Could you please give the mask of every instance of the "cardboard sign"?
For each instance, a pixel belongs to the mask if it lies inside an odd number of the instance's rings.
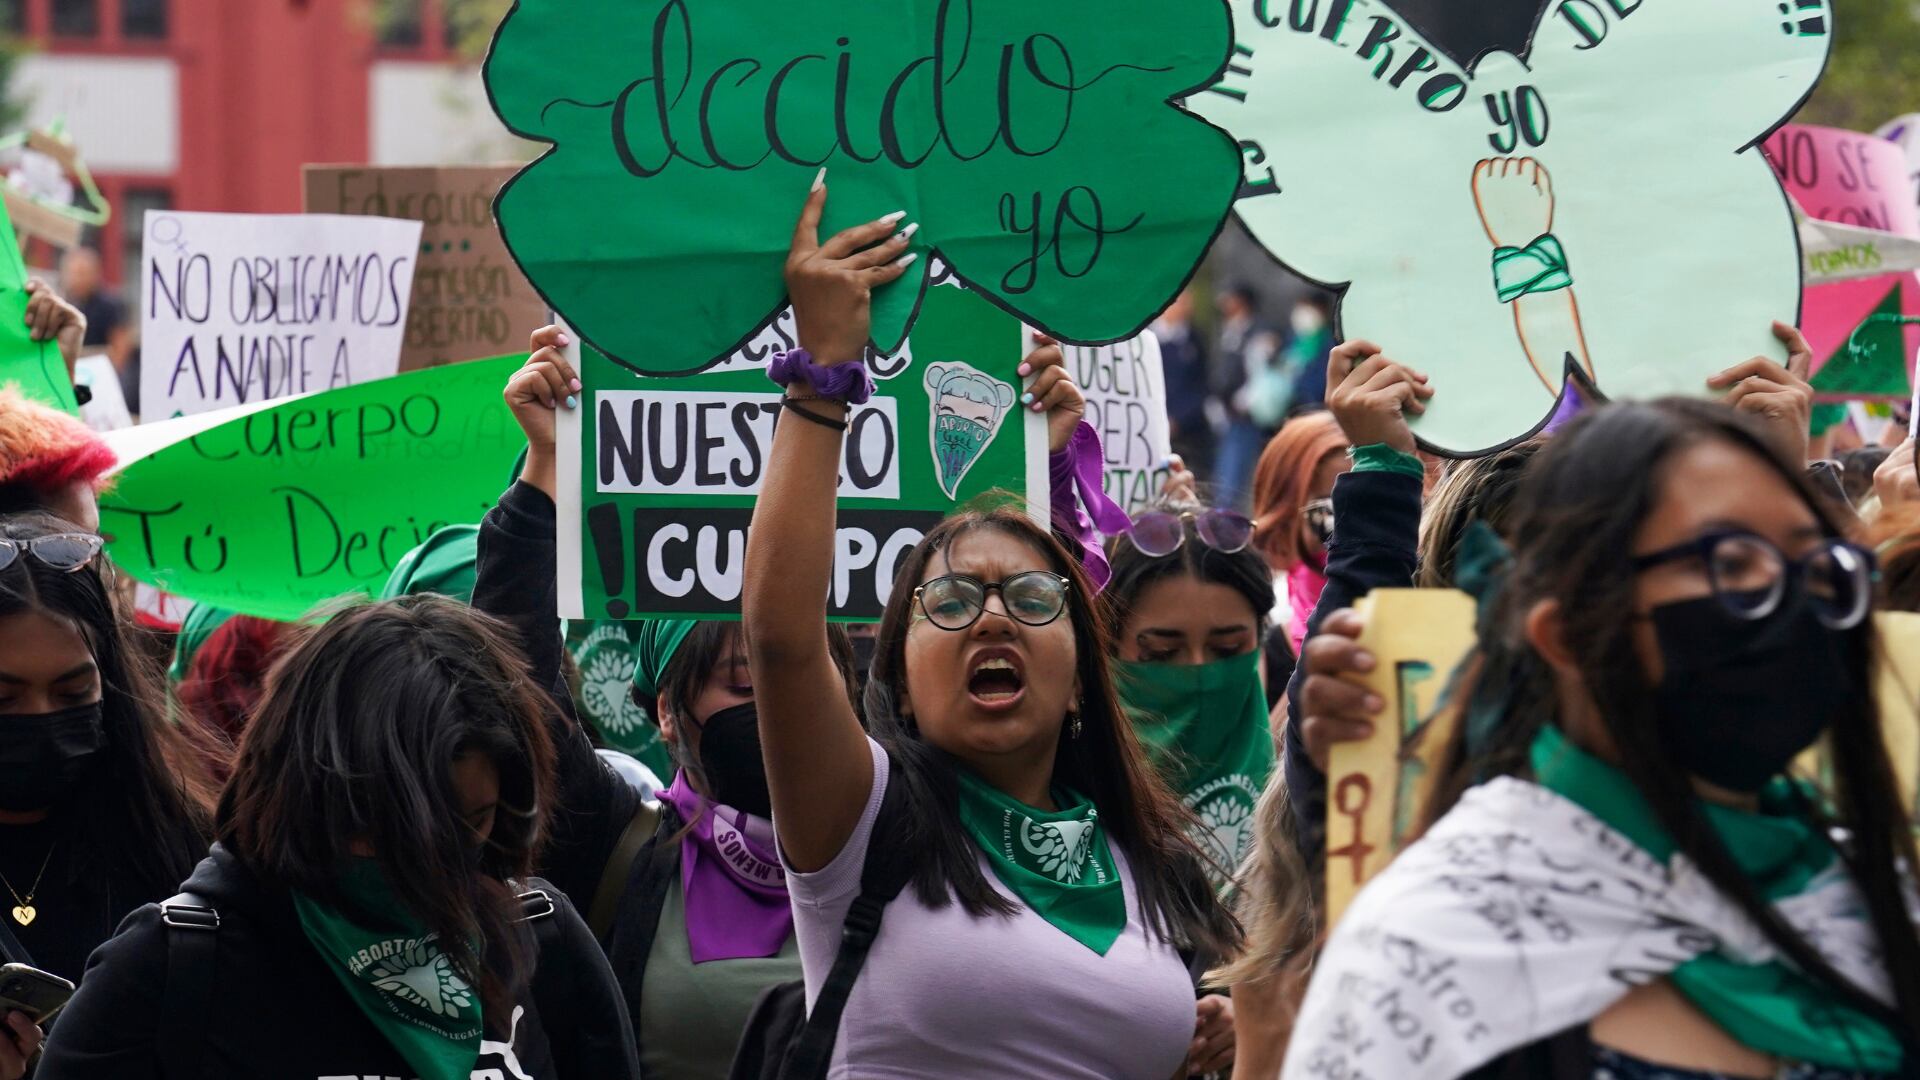
[[[1441,699],[1456,669],[1476,643],[1474,600],[1459,590],[1379,589],[1354,605],[1367,621],[1358,642],[1378,659],[1374,672],[1351,678],[1388,703],[1370,739],[1332,746],[1327,790],[1326,873],[1327,925],[1333,925],[1364,883],[1387,864],[1408,839],[1433,791],[1441,756],[1457,733],[1461,701]],[[1920,613],[1882,612],[1873,616],[1879,638],[1874,687],[1886,746],[1902,799],[1916,822],[1920,820]],[[1796,760],[1794,773],[1824,784],[1830,779],[1824,742]]]
[[[1385,589],[1372,592],[1354,605],[1367,622],[1358,643],[1377,658],[1375,671],[1356,680],[1387,703],[1370,739],[1336,744],[1331,748],[1327,780],[1326,879],[1327,925],[1333,925],[1362,885],[1387,864],[1409,836],[1436,780],[1441,754],[1454,734],[1457,712],[1439,710],[1440,698],[1453,672],[1475,643],[1473,599],[1457,590]]]
[[[1786,359],[1769,325],[1796,316],[1800,283],[1793,220],[1776,178],[1754,144],[1784,121],[1813,89],[1830,47],[1830,0],[1799,0],[1788,14],[1772,3],[1627,3],[1620,0],[1488,0],[1470,5],[1396,0],[1232,0],[1236,53],[1222,78],[1189,104],[1239,138],[1246,166],[1236,211],[1258,243],[1297,273],[1341,291],[1339,336],[1369,340],[1430,377],[1437,394],[1414,428],[1428,448],[1464,456],[1522,441],[1547,423],[1570,376],[1614,396],[1707,395],[1707,377],[1754,354]],[[1517,24],[1531,27],[1518,56],[1509,32]]]
[[[1814,351],[1816,365],[1812,382],[1824,401],[1869,398],[1904,400],[1912,393],[1907,374],[1914,348],[1903,318],[1920,315],[1920,276],[1902,272],[1805,286],[1800,325]],[[1902,150],[1878,137],[1839,129],[1789,124],[1763,143],[1763,150],[1790,196],[1812,219],[1906,237],[1920,237],[1920,214]],[[1879,257],[1878,247],[1868,246],[1825,256],[1828,261],[1853,261]]]
[[[1164,376],[1158,338],[1150,332],[1110,346],[1062,346],[1067,369],[1087,400],[1086,420],[1100,435],[1105,456],[1104,483],[1107,494],[1131,515],[1155,499],[1169,475],[1168,459],[1171,453]]]
[[[498,498],[525,441],[501,398],[502,388],[525,354],[407,374],[270,404],[197,431],[188,417],[178,439],[124,466],[99,505],[114,562],[137,578],[177,596],[266,618],[290,620],[337,596],[378,591],[398,560],[444,524],[477,523]]]
[[[302,173],[305,212],[388,217],[421,221],[423,226],[399,369],[405,371],[499,355],[524,344],[531,331],[547,323],[547,307],[513,262],[493,219],[493,199],[519,166],[378,167],[345,165],[306,165]]]
[[[149,210],[144,223],[141,413],[148,421],[358,384],[395,374],[422,226],[416,221],[330,215],[229,214]]]
[[[679,378],[643,378],[578,343],[569,348],[585,388],[579,409],[559,411],[560,614],[565,618],[738,617],[748,525],[770,453],[774,428],[781,419],[780,389],[765,377],[769,349],[740,352],[709,373]],[[872,621],[884,608],[899,561],[943,516],[988,491],[1008,491],[1043,522],[1048,512],[1047,445],[1044,418],[1018,405],[1024,334],[1020,324],[968,290],[949,283],[930,292],[905,357],[878,359],[869,370],[888,370],[870,402],[851,411],[840,473],[836,557],[828,611],[833,620]]]
[[[896,353],[927,293],[934,254],[983,298],[1064,341],[1120,341],[1141,332],[1187,280],[1224,222],[1240,178],[1234,140],[1175,103],[1214,80],[1229,52],[1231,29],[1222,4],[1111,0],[1097,11],[1060,0],[983,4],[760,0],[518,0],[494,36],[484,75],[493,108],[510,131],[552,147],[504,188],[495,209],[509,248],[539,291],[593,349],[642,375],[694,374],[752,339],[783,305],[782,269],[804,198],[823,166],[829,192],[821,238],[899,210],[919,228],[906,277],[874,297],[872,339],[879,352]]]

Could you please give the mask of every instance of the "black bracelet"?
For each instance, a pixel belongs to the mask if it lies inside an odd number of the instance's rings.
[[[800,407],[791,399],[782,397],[780,405],[785,411],[798,415],[815,424],[843,433],[849,429],[849,425],[846,421],[836,420]],[[819,400],[811,398],[807,400]]]

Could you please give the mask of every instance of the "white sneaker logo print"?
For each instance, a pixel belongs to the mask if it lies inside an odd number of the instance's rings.
[[[400,1000],[432,1012],[435,1016],[456,1017],[472,1007],[473,999],[470,986],[456,974],[447,958],[437,950],[421,943],[376,963],[371,972],[376,987],[391,994]]]

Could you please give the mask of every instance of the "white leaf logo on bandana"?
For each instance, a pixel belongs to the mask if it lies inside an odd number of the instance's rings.
[[[1023,818],[1020,838],[1023,847],[1040,861],[1040,871],[1062,882],[1077,882],[1082,875],[1091,847],[1094,824],[1092,820],[1046,823]]]
[[[644,711],[633,700],[631,692],[634,663],[633,647],[624,630],[617,626],[600,626],[589,635],[578,652],[577,660],[582,676],[580,697],[589,717],[603,732],[623,736],[640,727],[647,720]]]
[[[371,970],[375,986],[403,1001],[442,1017],[456,1017],[473,1006],[471,987],[456,974],[446,956],[429,944],[419,943],[377,963]]]

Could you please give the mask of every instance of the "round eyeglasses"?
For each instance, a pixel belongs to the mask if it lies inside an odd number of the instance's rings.
[[[1821,624],[1838,631],[1858,626],[1871,610],[1876,569],[1874,554],[1865,548],[1837,539],[1824,540],[1802,558],[1789,559],[1777,545],[1754,533],[1722,529],[1632,560],[1637,572],[1685,559],[1697,559],[1704,567],[1716,600],[1734,617],[1750,621],[1764,619],[1780,608],[1791,586],[1798,584]]]
[[[1128,536],[1135,548],[1145,555],[1158,558],[1171,555],[1183,545],[1187,536],[1186,522],[1194,521],[1194,532],[1202,543],[1227,555],[1246,550],[1251,541],[1254,527],[1251,519],[1235,511],[1222,509],[1210,509],[1199,513],[1189,511],[1177,512],[1153,511],[1134,516]]]
[[[74,573],[88,565],[102,549],[104,542],[98,535],[77,533],[61,533],[20,540],[0,538],[0,571],[4,571],[18,561],[23,554],[30,554],[40,562],[58,571]]]
[[[1027,626],[1044,626],[1056,620],[1065,609],[1069,587],[1069,579],[1047,571],[1029,571],[1013,575],[998,583],[984,582],[970,575],[960,574],[947,575],[927,581],[915,590],[914,597],[929,622],[942,630],[961,631],[973,626],[984,614],[987,595],[996,591],[1000,594],[1005,615]]]

